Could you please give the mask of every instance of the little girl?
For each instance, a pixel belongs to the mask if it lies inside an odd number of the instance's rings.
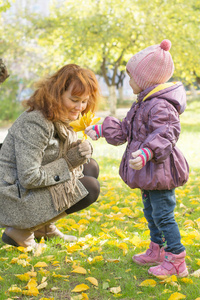
[[[185,248],[182,244],[179,229],[174,217],[174,210],[176,205],[175,188],[184,185],[188,179],[189,169],[188,164],[182,153],[176,146],[181,131],[180,124],[179,115],[184,112],[186,105],[186,94],[183,86],[181,82],[167,82],[173,74],[174,66],[172,58],[169,52],[171,45],[170,40],[163,40],[160,45],[153,45],[135,54],[128,62],[126,68],[130,79],[129,83],[133,90],[133,93],[138,95],[136,103],[134,102],[126,117],[121,121],[113,117],[106,117],[102,125],[89,126],[85,131],[94,141],[103,136],[109,144],[118,145],[127,142],[127,146],[121,162],[119,172],[121,177],[128,186],[132,189],[137,188],[141,189],[144,208],[144,215],[148,222],[148,226],[150,231],[150,243],[149,248],[144,254],[133,255],[133,261],[140,265],[157,265],[148,269],[148,273],[157,276],[170,276],[174,274],[183,277],[187,276],[188,272],[185,261],[186,252]]]

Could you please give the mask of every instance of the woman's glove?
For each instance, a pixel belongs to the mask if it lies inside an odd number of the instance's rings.
[[[85,130],[85,134],[86,134],[93,140],[97,140],[101,137],[103,137],[103,130],[102,125],[90,125],[92,126],[88,126]]]
[[[142,148],[134,152],[132,152],[132,157],[134,158],[129,160],[129,165],[132,169],[139,170],[143,168],[146,164],[147,162],[153,158],[153,153],[151,149],[147,148]]]
[[[80,140],[79,144],[69,149],[65,155],[64,154],[64,158],[68,164],[70,169],[71,170],[87,162],[88,159],[91,158],[93,150],[92,146],[88,140],[81,142]]]

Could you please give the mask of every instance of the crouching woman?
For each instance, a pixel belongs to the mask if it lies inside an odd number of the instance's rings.
[[[57,229],[53,222],[57,220],[87,207],[96,201],[100,192],[100,186],[98,180],[99,168],[97,162],[92,158],[92,146],[87,140],[83,142],[79,140],[69,123],[77,119],[80,114],[95,110],[99,94],[99,88],[97,80],[93,72],[74,64],[64,66],[51,76],[38,82],[34,93],[26,102],[27,110],[20,115],[10,128],[0,151],[0,226],[5,228],[2,238],[3,242],[15,246],[37,246],[35,239],[44,236],[44,238],[60,237],[67,241],[75,241],[76,237],[64,234]]]

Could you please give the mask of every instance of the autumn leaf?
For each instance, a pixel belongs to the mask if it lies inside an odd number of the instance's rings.
[[[80,267],[75,268],[73,271],[70,272],[82,274],[86,274],[87,272],[84,268]]]
[[[24,274],[18,275],[14,275],[22,281],[29,281],[30,280],[30,276],[26,273]]]
[[[44,281],[44,282],[37,286],[38,291],[39,290],[44,289],[47,285],[48,284],[47,281]]]
[[[87,138],[87,136],[84,132],[84,131],[88,126],[96,124],[100,119],[101,118],[94,118],[95,114],[90,111],[89,112],[85,114],[82,116],[80,115],[78,120],[73,121],[68,124],[72,127],[74,128],[72,129],[76,132],[82,131],[85,139]]]
[[[35,264],[34,267],[39,268],[47,267],[48,265],[44,262],[39,262]]]
[[[200,269],[199,269],[195,271],[190,275],[196,277],[200,277]]]
[[[146,286],[147,287],[148,286],[155,287],[157,283],[156,282],[155,280],[151,279],[146,279],[148,280],[143,280],[145,281],[141,282],[139,286]]]
[[[71,292],[81,292],[86,290],[90,288],[85,284],[79,284],[81,285],[77,285]]]
[[[22,293],[22,290],[18,287],[16,285],[12,285],[8,290],[9,292],[18,293]]]
[[[32,288],[28,290],[23,290],[22,293],[23,295],[32,296],[37,296],[39,293],[38,289],[33,287],[34,288]]]
[[[180,293],[176,292],[172,294],[171,294],[170,298],[167,300],[174,300],[185,299],[186,297],[186,296]]]
[[[89,277],[85,279],[87,280],[91,283],[96,286],[98,286],[98,282],[96,278],[92,277]]]
[[[114,287],[110,288],[110,292],[114,294],[117,294],[121,292],[121,288],[119,285],[118,287]]]

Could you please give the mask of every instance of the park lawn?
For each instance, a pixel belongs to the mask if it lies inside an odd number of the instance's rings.
[[[134,254],[145,251],[149,244],[149,231],[143,215],[141,198],[139,189],[132,190],[123,183],[118,174],[119,165],[125,146],[115,147],[107,144],[103,138],[93,143],[94,149],[94,155],[100,166],[100,175],[101,193],[98,201],[87,209],[58,221],[57,225],[61,231],[80,237],[77,243],[67,244],[58,239],[46,241],[47,247],[40,253],[30,251],[26,252],[24,248],[11,247],[0,242],[0,299],[52,299],[57,300],[64,299],[77,300],[81,299],[100,300],[119,299],[128,300],[151,299],[162,300],[183,299],[194,300],[200,298],[200,279],[193,273],[200,269],[200,198],[199,194],[200,184],[200,162],[198,158],[198,149],[200,149],[200,135],[199,131],[200,119],[200,102],[190,102],[186,111],[181,117],[182,131],[178,146],[184,153],[190,165],[190,177],[188,183],[183,187],[177,188],[176,192],[177,198],[177,205],[175,213],[182,237],[182,241],[188,251],[186,260],[190,276],[182,279],[173,276],[164,281],[148,275],[148,267],[140,266],[133,263],[131,258]]]

